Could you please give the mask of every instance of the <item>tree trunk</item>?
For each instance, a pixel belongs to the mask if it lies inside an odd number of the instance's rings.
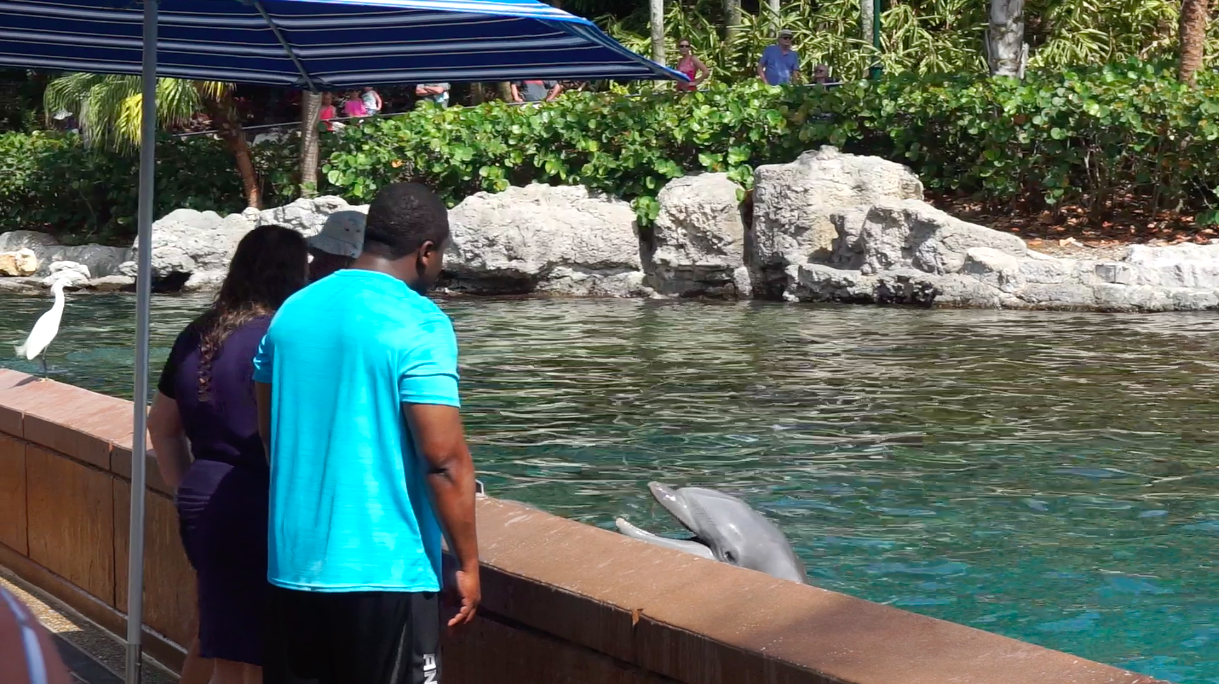
[[[230,91],[226,93],[220,101],[204,98],[205,106],[216,130],[226,142],[234,156],[248,206],[261,209],[261,194],[257,174],[254,167],[243,128],[236,118],[236,112]]]
[[[318,188],[319,134],[320,111],[322,98],[320,93],[303,91],[301,99],[300,184],[300,197],[311,198],[317,195]]]
[[[724,0],[725,30],[725,42],[731,42],[737,35],[741,21],[741,4],[740,0]]]
[[[483,88],[484,84],[480,82],[475,82],[470,84],[470,100],[471,104],[476,106],[484,103],[485,99],[485,94]]]
[[[664,0],[649,0],[650,16],[651,48],[651,55],[654,62],[661,64],[666,62],[664,18]]]
[[[986,37],[989,70],[992,76],[1002,76],[1019,77],[1023,71],[1022,59],[1024,40],[1024,23],[1023,18],[1024,0],[990,0],[990,16],[989,29]]]
[[[1180,59],[1178,76],[1180,80],[1191,85],[1196,85],[1196,71],[1202,66],[1208,15],[1208,0],[1183,0],[1179,22]]]
[[[859,0],[860,13],[861,17],[861,38],[870,47],[873,43],[873,24],[874,0]]]
[[[501,99],[506,102],[511,102],[512,98],[510,84],[509,82],[498,82],[498,88],[499,94]]]
[[[777,32],[782,28],[781,24],[782,22],[780,0],[767,0],[770,24],[772,34],[777,35]]]

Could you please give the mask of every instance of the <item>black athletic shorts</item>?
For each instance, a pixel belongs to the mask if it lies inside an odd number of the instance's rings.
[[[437,684],[441,681],[439,651],[440,622],[439,597],[436,593],[376,592],[313,592],[289,590],[272,585],[270,592],[263,668],[264,684]]]

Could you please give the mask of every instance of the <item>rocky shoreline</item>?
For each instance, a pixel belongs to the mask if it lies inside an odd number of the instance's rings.
[[[650,230],[640,231],[630,203],[576,186],[533,185],[471,196],[451,210],[452,241],[441,290],[451,294],[743,299],[907,305],[933,307],[1116,311],[1205,310],[1219,308],[1219,245],[1131,246],[1121,259],[1081,259],[1049,256],[1029,249],[1019,237],[960,220],[923,202],[923,186],[911,169],[882,159],[845,154],[826,147],[805,153],[792,163],[757,167],[752,197],[724,174],[708,173],[674,179],[658,193],[659,215]],[[237,241],[256,225],[277,222],[311,236],[319,231],[330,213],[368,210],[335,197],[325,197],[226,216],[179,208],[154,224],[152,262],[157,292],[210,290],[218,286]],[[39,292],[57,279],[68,278],[70,288],[105,291],[134,289],[135,248],[58,246],[45,234],[18,231],[0,235],[0,275],[0,292]]]

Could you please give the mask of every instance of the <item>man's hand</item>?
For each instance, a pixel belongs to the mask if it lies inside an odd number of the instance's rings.
[[[469,571],[460,569],[455,572],[452,586],[448,588],[451,593],[451,600],[459,608],[458,612],[448,623],[449,632],[469,624],[473,619],[481,600],[481,587],[478,566],[474,565]]]

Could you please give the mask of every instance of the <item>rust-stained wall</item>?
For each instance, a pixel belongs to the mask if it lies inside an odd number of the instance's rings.
[[[1153,679],[995,635],[664,549],[512,503],[488,498],[479,501],[480,552],[483,560],[483,606],[475,626],[445,642],[443,680],[447,684],[789,684],[855,682],[862,684],[1018,683],[1143,684]],[[0,369],[0,563],[115,632],[122,633],[126,603],[131,419],[132,404],[70,386]],[[150,459],[145,573],[147,649],[174,667],[195,629],[193,574],[182,551],[172,499]]]

